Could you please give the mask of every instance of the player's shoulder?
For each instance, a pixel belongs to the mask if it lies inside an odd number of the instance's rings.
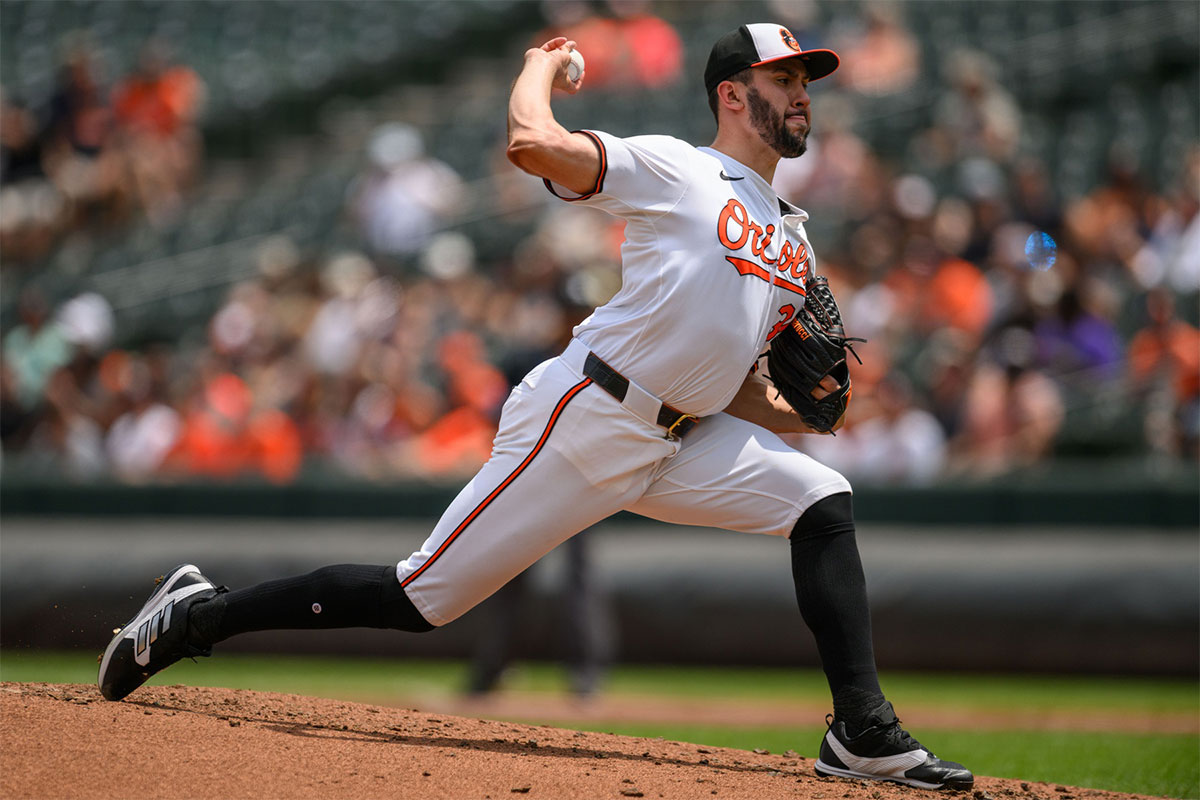
[[[689,159],[698,153],[697,148],[684,140],[666,134],[642,134],[622,139],[630,146],[644,151],[656,153],[662,156],[678,159]]]
[[[641,134],[627,137],[625,141],[641,146],[650,148],[673,149],[683,151],[688,151],[696,149],[693,145],[679,138],[665,134]]]

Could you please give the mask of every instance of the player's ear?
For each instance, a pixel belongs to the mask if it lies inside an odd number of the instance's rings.
[[[716,90],[720,104],[734,110],[741,110],[745,108],[745,95],[746,86],[737,82],[728,80],[722,82],[717,86]]]

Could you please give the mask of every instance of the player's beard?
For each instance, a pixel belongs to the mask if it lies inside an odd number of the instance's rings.
[[[794,133],[788,128],[785,118],[763,98],[756,88],[750,87],[747,94],[751,122],[762,140],[783,158],[797,158],[806,151],[806,132]]]

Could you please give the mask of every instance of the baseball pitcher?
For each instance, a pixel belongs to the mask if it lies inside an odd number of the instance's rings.
[[[103,696],[117,701],[182,656],[209,655],[214,644],[240,633],[256,630],[364,626],[422,632],[452,622],[566,539],[623,509],[668,522],[788,537],[799,610],[815,638],[832,693],[833,711],[815,768],[820,774],[892,781],[925,788],[970,789],[974,778],[966,768],[935,756],[905,732],[878,684],[863,571],[856,545],[850,486],[843,476],[783,443],[778,433],[832,433],[841,425],[852,390],[846,355],[851,346],[831,291],[819,275],[804,225],[809,214],[781,200],[771,188],[777,162],[804,154],[811,121],[809,84],[834,72],[840,59],[829,49],[804,49],[785,26],[763,23],[740,26],[714,43],[703,77],[718,134],[707,148],[656,134],[622,139],[599,130],[568,131],[556,122],[551,106],[552,91],[579,92],[587,74],[569,75],[574,43],[559,37],[528,51],[511,93],[508,118],[508,158],[562,200],[603,210],[626,221],[621,290],[579,325],[564,352],[532,369],[506,401],[490,459],[451,504],[421,548],[394,566],[339,565],[234,591],[216,586],[190,564],[170,571],[141,610],[116,634],[103,657],[98,679]]]

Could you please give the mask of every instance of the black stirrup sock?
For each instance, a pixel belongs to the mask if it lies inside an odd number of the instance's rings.
[[[389,628],[412,632],[430,631],[434,627],[423,618],[400,585],[393,566],[343,564],[325,567],[304,575],[265,582],[246,588],[219,594],[210,600],[193,606],[189,615],[189,639],[196,643],[212,644],[244,632],[285,629],[326,629],[352,627]]]
[[[883,702],[873,651],[871,625],[864,574],[856,543],[850,493],[839,493],[822,499],[809,508],[799,519],[790,536],[793,574],[798,603],[803,618],[813,634],[833,698],[835,718],[852,724]]]

